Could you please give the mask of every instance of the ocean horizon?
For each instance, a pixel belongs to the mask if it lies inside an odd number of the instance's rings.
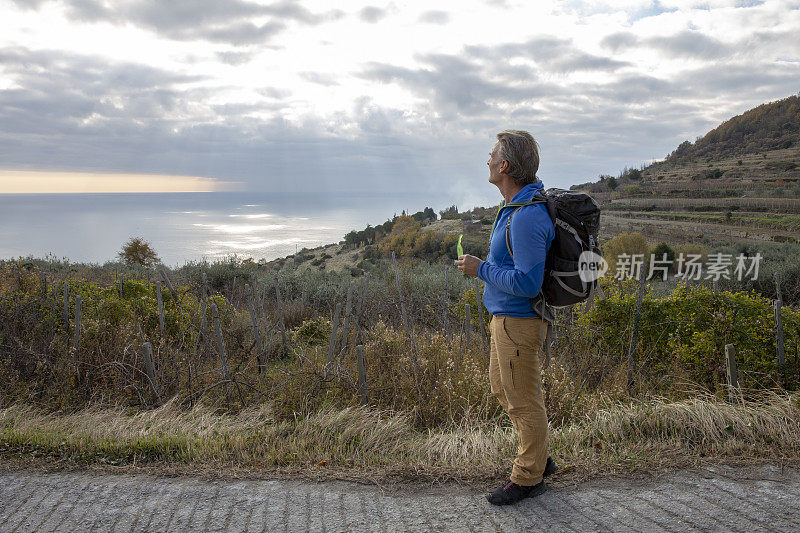
[[[99,263],[116,260],[123,243],[132,237],[140,237],[149,242],[165,265],[176,268],[190,261],[215,260],[235,255],[243,259],[270,260],[292,254],[303,248],[311,248],[341,241],[347,232],[382,223],[405,210],[410,214],[431,206],[437,212],[453,204],[461,206],[455,199],[419,193],[393,194],[340,193],[328,194],[252,192],[195,192],[191,193],[108,193],[0,194],[0,260],[29,256],[41,258],[51,255],[74,262]]]

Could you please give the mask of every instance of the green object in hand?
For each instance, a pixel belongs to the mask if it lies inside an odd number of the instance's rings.
[[[458,239],[457,246],[457,256],[459,257],[464,254],[461,242],[462,240],[463,234],[460,234]]]

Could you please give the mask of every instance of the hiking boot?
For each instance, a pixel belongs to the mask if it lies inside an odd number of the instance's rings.
[[[555,462],[552,458],[548,456],[545,469],[542,475],[546,477],[556,473],[559,469],[558,465]]]
[[[546,482],[542,481],[536,485],[528,486],[524,486],[514,483],[509,479],[500,487],[492,493],[486,496],[487,500],[492,504],[497,505],[507,505],[516,503],[526,498],[533,497],[543,494],[547,489]]]

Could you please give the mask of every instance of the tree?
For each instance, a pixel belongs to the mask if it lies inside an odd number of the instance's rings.
[[[424,210],[413,214],[412,217],[418,222],[424,223],[437,220],[437,216],[434,210],[429,207],[425,207]]]
[[[671,266],[675,259],[676,254],[674,249],[664,242],[660,242],[652,249],[651,254],[654,255],[657,261],[661,261],[665,255]],[[672,266],[670,268],[672,271]]]
[[[149,243],[143,239],[138,237],[132,237],[123,245],[122,250],[118,255],[122,261],[129,265],[138,264],[149,268],[161,261]]]
[[[452,205],[452,206],[440,211],[440,213],[442,220],[449,219],[459,219],[458,209],[456,205]]]

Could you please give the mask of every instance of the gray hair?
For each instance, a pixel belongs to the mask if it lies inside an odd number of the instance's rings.
[[[496,135],[500,146],[499,156],[510,164],[508,173],[517,185],[525,185],[539,181],[536,175],[539,165],[539,147],[532,135],[526,131],[520,130],[506,130]]]

